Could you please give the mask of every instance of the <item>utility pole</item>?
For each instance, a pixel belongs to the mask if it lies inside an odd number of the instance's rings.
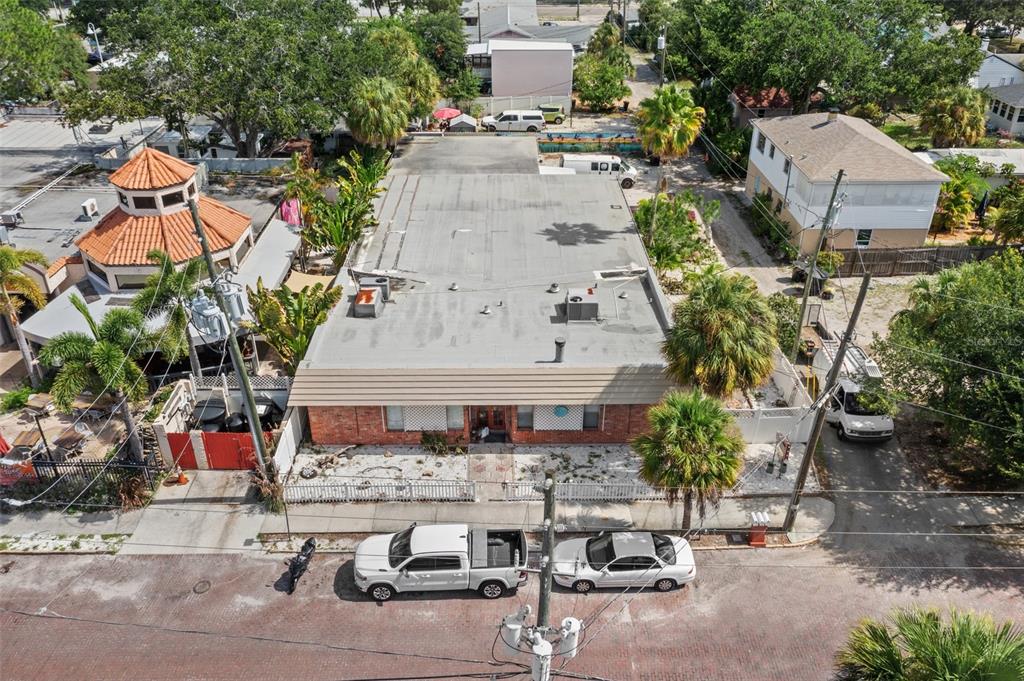
[[[576,7],[576,21],[580,21],[580,4],[581,0],[577,0]]]
[[[227,322],[227,341],[233,367],[242,391],[250,429],[253,438],[256,457],[261,470],[266,471],[266,451],[255,402],[250,382],[229,314],[229,310],[222,291],[216,284],[217,273],[205,233],[199,215],[198,206],[195,198],[190,198],[188,202],[195,229],[201,244],[209,275],[219,307]]]
[[[539,628],[545,628],[549,627],[550,605],[550,599],[553,577],[553,561],[552,556],[554,548],[555,520],[555,491],[556,487],[553,475],[549,470],[546,475],[543,486],[544,496],[544,533],[542,547],[540,586],[537,620]]]
[[[480,2],[477,2],[477,17],[478,23],[477,21],[478,31],[478,43],[482,43],[482,35],[481,12],[481,6]]]
[[[784,531],[788,532],[792,530],[795,521],[812,458],[818,444],[824,424],[826,412],[831,407],[831,394],[841,372],[847,348],[852,340],[854,332],[871,280],[871,275],[868,271],[864,276],[850,319],[828,374],[826,384],[817,397],[822,400],[817,410],[811,434],[805,449],[783,526]]]
[[[626,48],[626,38],[627,24],[626,17],[628,2],[628,0],[622,0],[621,6],[621,10],[622,22],[621,29],[622,47],[624,51]]]
[[[807,272],[798,321],[797,333],[791,353],[790,360],[795,362],[799,353],[801,331],[804,325],[804,318],[818,258],[820,252],[837,213],[836,202],[838,191],[844,175],[844,170],[840,169],[837,175],[828,208],[824,217],[816,247],[809,264],[809,268]]]
[[[666,58],[667,44],[666,40],[667,26],[663,26],[661,35],[658,37],[657,46],[660,52],[659,65],[659,79],[658,83],[659,87],[664,85],[665,79],[664,75]]]

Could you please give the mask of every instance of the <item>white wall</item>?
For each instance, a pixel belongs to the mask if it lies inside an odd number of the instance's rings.
[[[988,87],[998,87],[1004,85],[1019,84],[1024,82],[1024,71],[1001,59],[990,55],[983,62],[971,84],[974,88],[981,89]]]
[[[770,185],[774,192],[780,196],[786,196],[791,205],[804,202],[795,200],[801,187],[808,187],[808,181],[806,177],[794,164],[787,174],[785,167],[787,157],[780,149],[776,149],[773,157],[771,152],[773,144],[770,138],[766,138],[763,152],[758,150],[757,142],[762,133],[757,129],[755,123],[755,136],[752,140],[749,158],[750,163],[754,166]],[[769,188],[763,185],[757,190],[762,194]],[[787,194],[787,184],[790,189]]]
[[[570,96],[572,85],[573,53],[572,49],[544,50],[535,49],[523,50],[497,48],[492,45],[492,95],[496,97],[546,95]]]

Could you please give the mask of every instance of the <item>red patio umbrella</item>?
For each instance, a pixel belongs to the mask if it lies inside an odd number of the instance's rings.
[[[10,452],[11,448],[9,444],[3,436],[4,435],[0,434],[0,455],[5,455]]]
[[[459,110],[454,108],[441,108],[441,109],[434,111],[432,115],[435,119],[442,120],[448,120],[456,117],[463,113]]]

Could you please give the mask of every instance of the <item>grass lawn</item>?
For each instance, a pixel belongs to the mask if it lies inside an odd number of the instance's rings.
[[[908,122],[892,122],[882,125],[881,130],[893,139],[912,151],[919,151],[926,150],[931,147],[930,139],[930,135],[921,132],[917,126]]]

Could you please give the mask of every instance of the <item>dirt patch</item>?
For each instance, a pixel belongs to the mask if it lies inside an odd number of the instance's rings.
[[[964,443],[954,442],[944,422],[925,412],[905,409],[895,417],[895,427],[896,437],[910,464],[934,489],[947,490],[994,490],[1007,489],[1006,480],[989,469],[983,447],[975,443]],[[951,456],[950,452],[956,452],[956,456]]]

